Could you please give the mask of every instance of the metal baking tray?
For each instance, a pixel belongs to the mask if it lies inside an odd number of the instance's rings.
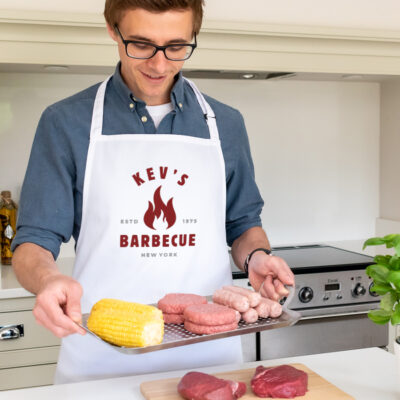
[[[237,329],[220,333],[199,335],[187,331],[182,324],[164,324],[164,336],[161,344],[142,347],[123,347],[112,344],[103,340],[87,328],[87,320],[90,314],[83,314],[82,319],[82,327],[89,333],[118,351],[125,354],[139,354],[187,345],[206,341],[241,335],[262,331],[290,326],[295,324],[300,318],[301,314],[296,311],[287,308],[294,294],[294,288],[289,288],[289,295],[283,306],[283,312],[279,318],[260,318],[255,323],[247,324],[241,320],[238,325]]]

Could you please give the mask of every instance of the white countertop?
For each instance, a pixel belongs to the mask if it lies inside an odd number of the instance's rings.
[[[11,299],[25,297],[32,297],[35,295],[21,287],[19,288],[15,288],[1,289],[0,292],[0,299]]]
[[[21,287],[10,265],[0,265],[0,299],[9,299],[27,297],[32,297],[35,295]],[[71,275],[72,270],[74,263],[74,257],[66,257],[57,259],[57,264],[61,272],[67,275]]]
[[[378,348],[364,349],[289,358],[248,363],[237,365],[227,365],[197,369],[201,371],[212,373],[254,367],[261,364],[266,366],[287,363],[302,363],[345,392],[351,395],[358,400],[391,400],[400,399],[400,373],[397,369],[397,363],[394,355]],[[0,392],[0,399],[27,400],[63,400],[82,399],[86,400],[93,399],[100,400],[105,399],[128,400],[143,400],[139,387],[141,382],[172,377],[180,377],[187,371],[174,371],[165,373],[126,377],[86,382]]]

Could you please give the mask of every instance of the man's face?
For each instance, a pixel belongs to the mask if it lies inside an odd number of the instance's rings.
[[[184,61],[171,61],[166,59],[162,51],[157,52],[155,56],[150,59],[143,60],[130,58],[126,54],[124,45],[112,27],[108,27],[109,34],[118,44],[118,49],[121,62],[121,73],[125,82],[134,94],[148,105],[155,105],[164,104],[170,101],[170,92],[174,82],[174,77],[183,67]],[[193,16],[191,10],[178,11],[174,10],[160,13],[154,13],[141,9],[126,11],[118,26],[122,36],[126,40],[139,40],[162,46],[174,43],[191,42],[193,29]]]

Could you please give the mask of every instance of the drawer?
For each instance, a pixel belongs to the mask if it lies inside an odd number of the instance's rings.
[[[0,370],[8,368],[12,368],[45,364],[51,364],[57,362],[60,346],[53,346],[51,347],[44,347],[28,349],[18,350],[4,351],[0,352]]]
[[[22,311],[32,310],[34,306],[36,298],[33,295],[28,297],[14,298],[10,298],[0,299],[0,311],[1,313],[5,312]]]
[[[13,368],[0,370],[0,390],[6,390],[15,389],[38,386],[50,385],[52,384],[56,367],[56,364],[46,364],[48,365],[43,365],[27,367]],[[10,399],[12,399],[12,394],[10,394]]]
[[[18,325],[23,324],[24,328],[24,336],[18,338],[5,340],[0,340],[0,352],[6,351],[39,347],[57,346],[60,344],[61,340],[55,336],[49,331],[37,323],[36,322],[34,317],[32,311],[17,311],[19,312],[0,313],[0,326],[13,325]]]

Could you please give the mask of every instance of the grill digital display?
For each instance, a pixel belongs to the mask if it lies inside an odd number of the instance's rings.
[[[325,287],[325,291],[331,291],[340,290],[340,284],[338,283],[335,283],[331,284],[326,284]]]

